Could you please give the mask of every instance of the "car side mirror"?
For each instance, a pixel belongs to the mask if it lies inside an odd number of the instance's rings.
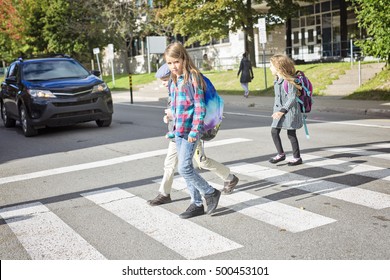
[[[99,70],[92,70],[91,73],[96,76],[99,77],[100,77],[101,73]]]
[[[11,76],[5,79],[6,83],[13,84],[14,84],[18,81],[17,80],[15,76]]]

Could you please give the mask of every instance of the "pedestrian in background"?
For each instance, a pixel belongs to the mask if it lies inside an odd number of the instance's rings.
[[[198,174],[194,168],[192,161],[194,154],[202,133],[206,108],[204,97],[205,82],[183,45],[177,42],[169,45],[164,52],[164,58],[169,67],[172,81],[169,88],[169,92],[172,98],[171,111],[174,122],[174,131],[178,160],[178,170],[180,175],[185,179],[191,198],[191,204],[185,211],[179,215],[182,218],[188,218],[204,214],[205,213],[202,199],[202,195],[205,199],[207,207],[206,213],[209,214],[213,213],[217,207],[221,193],[220,191],[210,186],[207,181]]]
[[[275,164],[286,159],[286,155],[283,148],[280,136],[281,129],[287,130],[287,134],[292,146],[293,155],[293,159],[288,162],[289,167],[290,166],[298,165],[303,163],[300,153],[299,143],[295,131],[303,126],[302,117],[299,104],[296,100],[296,95],[298,90],[302,88],[294,82],[296,72],[294,62],[287,55],[273,55],[270,60],[270,67],[271,73],[275,76],[274,87],[275,98],[272,117],[273,119],[271,132],[273,141],[276,147],[278,154],[268,161]],[[285,80],[288,82],[288,92],[285,91],[283,84]]]
[[[246,97],[247,98],[249,94],[249,83],[253,80],[254,76],[250,60],[247,58],[247,54],[245,53],[244,52],[243,56],[242,60],[241,60],[239,69],[237,74],[237,78],[241,73],[240,81],[241,85],[244,90],[244,97]]]
[[[168,98],[168,107],[165,111],[165,114],[163,120],[168,126],[168,132],[166,136],[170,139],[167,154],[164,163],[164,174],[160,186],[158,195],[154,199],[146,201],[152,206],[155,206],[171,202],[170,192],[172,188],[174,173],[178,162],[176,145],[174,137],[174,124],[171,111],[171,97],[169,93]],[[202,141],[198,141],[198,145],[195,152],[194,158],[200,169],[204,169],[213,172],[224,181],[224,187],[221,193],[228,194],[232,193],[239,180],[236,176],[230,173],[230,169],[222,164],[206,156],[204,152]],[[168,88],[170,76],[171,73],[167,64],[165,64],[160,67],[156,73],[156,78],[160,79],[163,85]]]

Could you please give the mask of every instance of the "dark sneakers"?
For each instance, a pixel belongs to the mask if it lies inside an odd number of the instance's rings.
[[[270,163],[275,164],[281,161],[284,161],[286,158],[285,154],[278,154],[278,155],[274,157],[269,160]]]
[[[233,177],[233,179],[229,182],[224,182],[224,187],[222,191],[223,194],[231,194],[238,183],[239,181],[238,176],[237,178],[234,174]]]
[[[186,210],[186,211],[180,214],[179,217],[183,219],[185,219],[197,216],[202,215],[206,212],[204,212],[204,207],[203,205],[199,206],[194,205],[196,204],[191,204]]]
[[[151,200],[148,200],[147,203],[152,206],[155,206],[163,204],[170,203],[172,201],[170,197],[170,195],[165,196],[161,194],[160,193],[157,197]]]
[[[219,190],[215,189],[215,190],[212,194],[206,195],[204,197],[206,201],[207,207],[207,209],[206,214],[210,214],[214,212],[217,207],[221,194],[221,193]]]

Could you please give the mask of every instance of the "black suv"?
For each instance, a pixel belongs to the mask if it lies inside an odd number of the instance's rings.
[[[59,56],[55,57],[24,60],[20,59],[12,63],[9,67],[4,81],[1,85],[0,101],[2,118],[5,127],[14,127],[17,120],[21,123],[24,135],[28,137],[38,134],[38,129],[46,127],[71,125],[82,122],[95,121],[99,127],[107,127],[111,125],[113,110],[113,104],[110,90],[104,82],[97,77],[101,74],[97,71],[89,72],[76,60],[67,56]]]

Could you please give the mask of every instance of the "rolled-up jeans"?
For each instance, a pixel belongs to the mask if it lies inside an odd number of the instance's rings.
[[[181,137],[176,136],[176,145],[178,156],[178,170],[180,175],[185,179],[191,198],[191,204],[195,204],[195,205],[199,206],[203,205],[202,196],[207,195],[212,193],[216,190],[208,184],[206,180],[199,175],[194,168],[192,159],[197,146],[199,140],[191,143],[187,141],[187,136]]]

